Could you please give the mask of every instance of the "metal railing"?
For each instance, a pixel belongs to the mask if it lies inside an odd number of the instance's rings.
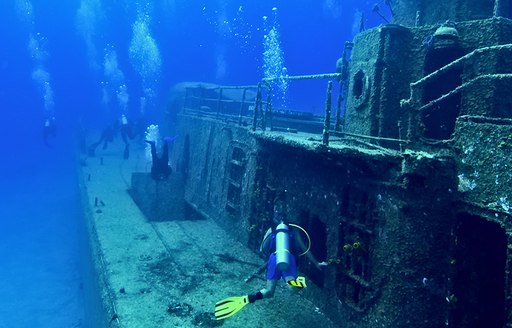
[[[457,59],[433,72],[429,74],[417,81],[410,84],[410,98],[402,100],[402,104],[408,104],[406,103],[416,104],[420,102],[422,88],[426,83],[430,82],[441,75],[447,72],[448,70],[459,67],[465,64],[479,55],[484,55],[490,52],[495,52],[505,50],[512,50],[512,44],[507,44],[495,46],[485,47],[477,49]],[[432,101],[432,102],[437,101],[437,99]],[[427,104],[423,106],[430,106]]]
[[[257,89],[258,85],[234,86],[211,86],[199,85],[185,88],[185,93],[183,111],[199,113],[203,115],[218,118],[221,116],[236,117],[239,125],[242,125],[242,119],[249,110],[249,106],[254,105],[254,100],[249,93]],[[231,94],[227,95],[234,90],[239,90],[241,94],[235,97]],[[236,109],[231,105],[238,106]]]
[[[401,107],[409,112],[410,116],[408,130],[408,140],[419,139],[418,131],[421,131],[420,126],[420,114],[426,110],[437,105],[447,99],[455,95],[484,80],[489,80],[494,81],[502,79],[512,79],[512,73],[496,73],[497,68],[496,65],[491,68],[492,72],[474,72],[473,76],[465,81],[453,89],[435,99],[432,100],[425,104],[422,103],[422,93],[426,84],[434,80],[451,69],[464,67],[467,64],[477,64],[484,58],[488,60],[489,54],[495,54],[505,51],[512,51],[512,44],[503,44],[505,45],[490,46],[477,49],[459,58],[429,74],[415,82],[410,83],[410,95],[408,99],[402,99],[400,103]]]
[[[236,86],[220,86],[198,85],[185,88],[185,93],[183,109],[185,112],[194,113],[214,118],[237,118],[238,125],[250,125],[253,131],[259,129],[266,131],[269,125],[271,131],[278,131],[276,130],[298,132],[293,129],[285,129],[274,126],[274,114],[284,116],[283,112],[274,112],[272,104],[272,83],[276,81],[286,81],[332,79],[337,79],[341,78],[341,73],[330,73],[326,74],[303,75],[297,76],[285,76],[277,78],[264,78],[258,85]],[[324,132],[327,136],[323,138],[325,144],[328,144],[328,136],[330,128],[331,112],[331,107],[332,81],[328,81],[329,90],[326,104],[329,108],[325,113]],[[310,115],[304,115],[308,113],[305,113],[286,110],[289,120],[303,120],[310,119]],[[342,100],[341,87],[338,99],[336,126],[335,130],[338,131],[342,125],[340,116]],[[227,96],[228,91],[240,90],[239,94],[235,96],[231,95]],[[232,104],[239,105],[238,109],[235,114]],[[249,119],[251,120],[250,124],[246,124]]]
[[[325,113],[323,125],[322,139],[323,145],[328,145],[329,141],[329,134],[331,122],[332,99],[332,88],[333,86],[332,79],[336,79],[341,80],[343,74],[339,73],[326,73],[322,74],[305,75],[291,76],[283,76],[271,78],[264,78],[259,85],[258,93],[257,94],[252,129],[256,131],[258,120],[261,120],[261,128],[265,131],[267,122],[270,122],[270,130],[274,131],[275,129],[273,125],[273,114],[271,94],[271,85],[276,82],[300,81],[307,80],[312,80],[329,79],[327,89],[327,95],[325,103]],[[341,114],[344,92],[343,81],[340,85],[340,91],[338,95],[338,103],[335,130],[341,129]],[[267,91],[267,96],[265,105],[265,109],[263,112],[263,97],[261,91],[264,85]]]

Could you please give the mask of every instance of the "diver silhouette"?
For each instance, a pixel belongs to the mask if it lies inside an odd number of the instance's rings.
[[[150,144],[151,148],[152,164],[151,170],[151,174],[152,178],[156,181],[160,181],[166,179],[172,173],[172,169],[168,162],[169,162],[169,158],[168,154],[169,144],[175,137],[167,137],[163,139],[164,143],[161,156],[158,156],[156,148],[156,142],[151,140],[145,140],[146,143]]]
[[[44,123],[43,130],[43,139],[45,146],[50,147],[51,147],[51,145],[49,141],[50,137],[55,138],[56,136],[56,122],[55,117],[50,117],[52,118],[47,118]]]

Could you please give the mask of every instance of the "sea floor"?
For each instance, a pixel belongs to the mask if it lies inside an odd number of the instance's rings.
[[[87,158],[82,169],[83,186],[86,196],[84,202],[91,208],[90,223],[97,236],[91,236],[103,255],[104,268],[111,296],[105,298],[108,306],[116,313],[112,319],[118,327],[249,327],[253,328],[282,327],[339,327],[323,315],[322,311],[301,294],[291,290],[283,283],[277,288],[274,298],[250,304],[233,316],[221,321],[213,320],[212,315],[216,302],[231,296],[240,296],[255,292],[266,285],[262,274],[247,283],[243,281],[256,271],[265,261],[242,244],[231,239],[228,233],[222,229],[212,219],[187,221],[169,214],[169,221],[149,223],[127,192],[133,172],[146,172],[149,166],[145,157],[143,146],[132,145],[130,160],[123,160],[121,146],[97,152],[95,157]]]

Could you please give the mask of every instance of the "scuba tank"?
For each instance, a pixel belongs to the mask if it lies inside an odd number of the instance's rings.
[[[277,270],[284,271],[288,270],[290,263],[290,258],[291,254],[289,250],[289,235],[290,231],[288,226],[281,222],[276,228],[276,260]]]
[[[123,126],[127,126],[128,124],[128,120],[126,116],[127,115],[122,114],[120,119],[122,127]]]

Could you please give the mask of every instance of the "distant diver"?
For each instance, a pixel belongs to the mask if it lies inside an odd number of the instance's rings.
[[[157,154],[156,145],[155,141],[149,140],[145,140],[146,143],[150,144],[151,148],[152,164],[151,170],[151,174],[152,178],[156,181],[160,181],[166,179],[172,173],[172,169],[169,163],[168,148],[169,148],[168,144],[177,137],[167,137],[163,139],[164,143],[161,156],[159,157]]]
[[[282,209],[275,206],[273,220],[276,225],[275,229],[269,228],[263,238],[260,248],[260,252],[263,252],[268,257],[266,279],[267,279],[266,288],[262,289],[254,294],[236,297],[230,297],[216,303],[215,310],[215,316],[218,321],[229,317],[235,314],[248,304],[264,298],[269,298],[273,297],[278,281],[282,278],[290,287],[300,289],[307,287],[305,277],[297,275],[297,270],[296,257],[306,255],[319,271],[323,267],[329,264],[326,262],[318,262],[314,257],[310,251],[311,242],[307,233],[303,228],[295,224],[289,223],[285,223],[285,217]],[[301,231],[305,234],[308,239],[308,245],[307,248],[299,235],[294,233]],[[300,246],[302,253],[298,254]],[[296,228],[295,232],[291,228]]]
[[[127,139],[133,139],[135,135],[134,132],[133,126],[130,121],[129,122],[126,116],[127,115],[122,114],[120,120],[120,131],[121,137],[125,145],[123,156],[124,160],[129,158],[129,140]]]
[[[90,145],[88,149],[88,155],[91,156],[95,156],[95,152],[97,147],[102,143],[103,143],[103,147],[102,148],[103,150],[107,149],[108,145],[109,142],[113,142],[115,134],[115,129],[113,123],[112,125],[108,125],[102,132],[99,140],[96,142]]]
[[[44,123],[43,130],[43,139],[44,143],[47,147],[51,147],[49,140],[50,137],[55,138],[56,136],[56,122],[55,117],[50,117],[52,118],[47,118]]]

